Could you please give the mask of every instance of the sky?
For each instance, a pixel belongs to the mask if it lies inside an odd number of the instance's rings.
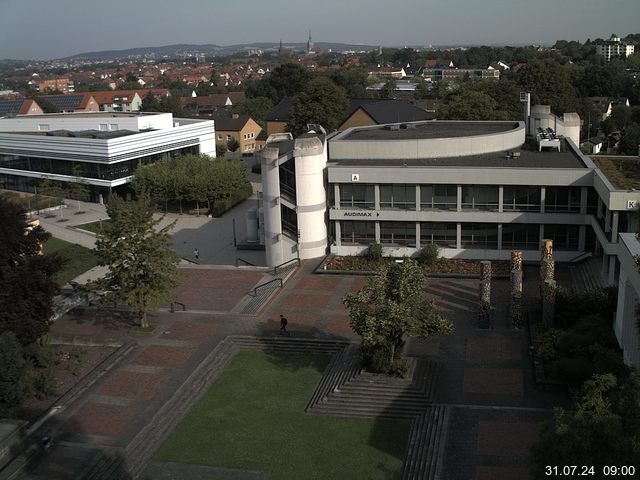
[[[0,58],[47,60],[85,52],[168,45],[181,43],[226,45],[259,42],[305,43],[310,29],[315,42],[337,42],[387,46],[462,45],[551,45],[558,39],[584,41],[588,38],[608,38],[613,32],[623,36],[630,33],[640,33],[640,0],[313,0],[126,0],[95,1],[91,0],[0,0]]]

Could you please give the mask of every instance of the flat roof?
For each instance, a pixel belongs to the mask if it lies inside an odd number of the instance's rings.
[[[350,166],[349,165],[381,167],[414,166],[437,167],[462,167],[519,168],[560,168],[571,169],[588,168],[577,154],[562,139],[562,146],[561,151],[544,149],[540,151],[526,144],[521,149],[474,155],[440,158],[402,159],[346,159],[332,158],[329,148],[329,164]],[[512,152],[520,153],[519,157],[511,156]]]
[[[444,122],[434,121],[427,121],[404,124],[399,124],[397,129],[388,125],[383,125],[370,128],[357,128],[352,131],[338,137],[333,140],[354,140],[358,141],[369,140],[404,140],[450,138],[474,136],[494,134],[507,132],[518,128],[518,122],[495,122],[485,121],[479,122],[459,121],[448,121]]]
[[[616,189],[635,189],[640,190],[640,158],[633,156],[624,157],[620,156],[613,157],[595,155],[590,157]]]
[[[138,112],[140,113],[132,112],[103,112],[80,112],[58,113],[53,113],[38,115],[30,115],[17,117],[19,119],[32,119],[45,118],[86,117],[96,118],[99,117],[107,117],[111,118],[115,117],[128,118],[142,116],[149,116],[162,114],[164,112]],[[16,117],[11,118],[13,121]]]

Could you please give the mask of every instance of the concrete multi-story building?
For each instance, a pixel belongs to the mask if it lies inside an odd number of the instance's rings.
[[[112,191],[126,190],[138,166],[152,163],[166,156],[176,156],[186,154],[203,154],[216,156],[214,122],[208,120],[176,119],[170,113],[128,114],[81,113],[37,115],[13,118],[0,118],[0,184],[5,188],[36,192],[38,182],[45,178],[60,182],[82,182],[89,186],[93,201],[107,200]]]
[[[48,91],[59,91],[65,94],[68,93],[72,93],[75,91],[73,82],[68,78],[64,77],[62,78],[49,79],[40,81],[38,85],[38,89],[40,93],[44,93]]]
[[[330,253],[337,255],[361,255],[374,243],[382,244],[384,256],[414,256],[426,245],[437,244],[443,257],[467,259],[509,259],[511,250],[522,250],[526,261],[538,261],[541,239],[553,239],[555,261],[567,262],[590,256],[601,258],[601,268],[610,284],[624,283],[620,301],[635,305],[640,297],[640,279],[632,259],[640,250],[633,233],[638,227],[634,211],[640,201],[640,191],[614,184],[598,166],[577,147],[581,122],[577,114],[553,115],[548,107],[534,106],[527,121],[497,122],[431,121],[350,128],[328,138],[319,128],[295,140],[286,134],[271,135],[260,155],[262,161],[264,232],[267,263],[273,266],[295,257],[306,259]],[[628,308],[618,314],[617,332],[628,363],[640,364],[634,313]]]
[[[613,58],[625,58],[634,54],[634,45],[623,42],[621,40],[617,35],[613,34],[609,40],[601,44],[596,45],[596,53],[601,56],[603,56],[608,63]]]
[[[99,110],[103,112],[136,112],[140,110],[142,102],[142,99],[136,90],[120,90],[118,91],[101,91],[91,92],[92,95],[99,107]]]

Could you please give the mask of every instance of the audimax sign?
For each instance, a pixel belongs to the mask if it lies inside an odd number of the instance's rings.
[[[356,211],[348,211],[343,213],[343,217],[373,217],[374,212]],[[379,217],[379,213],[376,212],[374,216]]]

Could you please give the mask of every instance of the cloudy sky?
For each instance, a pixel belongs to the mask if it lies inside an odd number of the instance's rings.
[[[381,0],[180,0],[111,0],[105,1],[83,0],[0,0],[0,58],[51,59],[84,52],[183,43],[228,45],[264,41],[305,42],[310,29],[316,42],[328,41],[389,46],[416,45],[493,45],[552,44],[558,39],[584,41],[588,38],[607,38],[614,32],[623,35],[640,32],[640,0]]]

